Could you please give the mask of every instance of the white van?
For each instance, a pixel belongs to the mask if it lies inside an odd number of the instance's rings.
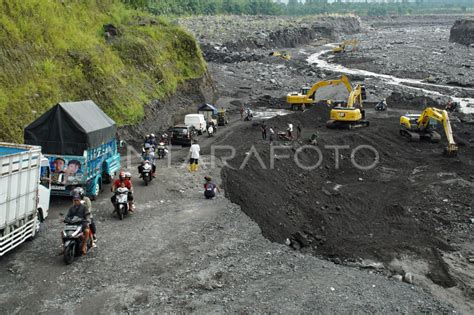
[[[203,114],[189,114],[185,116],[184,120],[184,124],[187,126],[193,126],[198,132],[198,134],[203,134],[206,130],[206,122],[205,118]]]

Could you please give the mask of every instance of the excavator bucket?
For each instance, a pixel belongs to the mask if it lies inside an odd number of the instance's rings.
[[[443,154],[447,157],[456,157],[458,152],[458,147],[455,145],[447,145],[449,146],[445,148]]]

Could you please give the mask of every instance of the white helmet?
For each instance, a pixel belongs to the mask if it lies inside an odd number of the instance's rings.
[[[125,172],[125,177],[127,178],[131,178],[132,176],[130,172]]]
[[[155,138],[155,136],[153,133],[151,134],[150,135],[151,138]]]

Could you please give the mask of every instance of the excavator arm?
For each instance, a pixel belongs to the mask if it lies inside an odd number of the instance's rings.
[[[454,154],[457,152],[458,148],[455,142],[449,118],[447,111],[432,107],[427,107],[423,112],[417,122],[419,130],[424,130],[429,127],[430,118],[442,123],[447,138],[448,144],[446,151],[446,153],[450,154]]]
[[[320,81],[313,85],[307,94],[308,98],[310,98],[314,99],[314,95],[317,91],[319,88],[330,86],[343,84],[346,88],[349,93],[353,92],[352,91],[352,87],[348,78],[344,75],[342,75],[340,79],[328,80],[324,81]]]
[[[349,93],[352,92],[352,87],[349,80],[347,76],[343,75],[338,79],[320,81],[316,83],[310,88],[306,90],[302,89],[299,93],[297,92],[292,92],[287,95],[287,102],[293,110],[304,104],[308,104],[309,105],[315,103],[315,94],[318,89],[329,86],[343,84]]]
[[[361,85],[357,85],[357,87],[353,90],[351,91],[348,99],[347,108],[353,108],[356,103],[362,106],[363,97],[362,92],[362,87]]]
[[[359,41],[355,39],[350,39],[352,40],[347,40],[341,43],[336,47],[332,49],[332,52],[335,53],[339,53],[346,52],[348,47],[350,46],[351,48],[350,52],[351,51],[356,51],[359,43]]]

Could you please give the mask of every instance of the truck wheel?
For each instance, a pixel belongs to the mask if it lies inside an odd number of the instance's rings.
[[[75,254],[75,242],[73,242],[65,249],[64,254],[64,261],[66,265],[67,265],[71,264],[74,260]]]
[[[104,181],[105,184],[110,184],[112,181],[112,176],[108,174],[105,174],[103,175]]]
[[[96,199],[98,196],[100,192],[101,188],[101,185],[99,180],[94,186],[92,190],[91,199],[92,200],[96,200]]]

